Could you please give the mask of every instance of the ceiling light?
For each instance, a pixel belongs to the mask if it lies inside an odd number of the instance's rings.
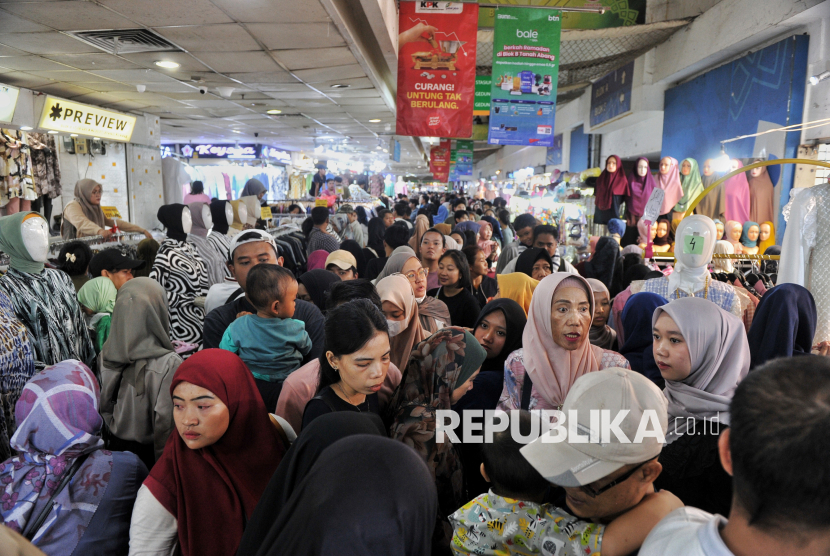
[[[33,130],[33,128],[29,126],[20,126],[19,130],[20,129],[22,131],[29,131]]]
[[[155,65],[167,69],[174,69],[180,67],[180,64],[176,62],[168,60],[158,60],[160,61],[155,61]]]
[[[70,137],[78,137],[78,134],[70,134]]]
[[[58,134],[58,131],[52,130],[51,130],[46,133],[50,134]]]
[[[376,149],[381,150],[382,148],[379,144],[376,148]]]
[[[273,115],[282,113],[282,110],[276,109],[270,109],[266,111],[267,114],[271,114]]]
[[[330,87],[332,88],[340,89],[343,88],[347,88],[351,86],[348,84],[335,84]]]
[[[100,141],[101,139],[97,137],[93,137],[93,140],[96,141]]]
[[[382,121],[381,119],[376,118],[374,119],[370,119],[369,122],[372,123],[378,123]]]
[[[388,153],[388,149],[384,148],[385,149],[382,149],[384,153]]]
[[[238,130],[232,129],[231,131],[235,133],[237,133],[241,134],[242,132]]]

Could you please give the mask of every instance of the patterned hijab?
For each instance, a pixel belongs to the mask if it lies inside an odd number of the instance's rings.
[[[78,202],[85,217],[94,223],[100,228],[105,228],[105,217],[100,206],[92,204],[90,200],[92,192],[99,183],[91,179],[82,179],[76,183],[74,191],[74,200]],[[77,236],[77,229],[64,217],[61,226],[61,234],[64,239],[75,239]]]
[[[28,521],[38,515],[54,492],[64,471],[81,455],[90,454],[69,485],[56,496],[50,513],[32,542],[47,554],[71,554],[83,535],[105,494],[112,469],[112,454],[105,450],[100,434],[103,421],[98,412],[99,387],[96,378],[88,368],[77,360],[66,360],[37,373],[25,386],[17,403],[15,412],[18,428],[11,440],[12,448],[21,453],[0,465],[0,483],[3,489],[1,514],[5,525],[18,532],[24,529]]]

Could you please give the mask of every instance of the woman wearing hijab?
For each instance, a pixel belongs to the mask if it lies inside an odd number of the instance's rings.
[[[148,277],[154,263],[160,244],[154,239],[145,239],[140,241],[136,247],[137,253],[137,259],[145,262],[144,266],[138,269],[134,269],[132,272],[134,277]]]
[[[262,183],[261,181],[255,178],[251,178],[246,183],[240,194],[240,199],[250,196],[256,196],[258,202],[261,201],[267,191],[266,187]]]
[[[528,321],[523,334],[523,347],[509,355],[505,364],[504,385],[498,408],[506,411],[514,409],[559,409],[575,380],[584,374],[611,367],[631,368],[628,363],[620,354],[591,345],[589,341],[589,331],[594,315],[594,300],[590,285],[582,276],[566,273],[554,273],[541,281],[532,298]]]
[[[105,451],[101,435],[102,420],[98,412],[99,389],[97,379],[87,367],[76,360],[67,360],[45,369],[31,378],[24,388],[15,410],[18,427],[10,442],[18,454],[0,465],[0,481],[3,503],[0,512],[4,525],[25,535],[46,555],[92,554],[106,556],[116,556],[128,553],[128,531],[133,504],[142,481],[147,475],[147,469],[133,453]],[[63,476],[74,469],[74,475],[67,485],[58,490]],[[46,519],[36,528],[38,518],[44,511]]]
[[[386,229],[386,225],[384,221],[383,214],[370,219],[368,226],[368,232],[367,247],[373,251],[377,257],[385,256],[384,237]]]
[[[596,180],[595,191],[596,202],[595,223],[600,224],[607,224],[610,219],[618,218],[620,205],[623,200],[631,196],[631,189],[623,168],[621,158],[616,155],[612,155],[607,158],[605,168]]]
[[[422,327],[416,298],[408,279],[403,274],[394,274],[380,280],[376,286],[389,325],[389,331],[391,350],[390,354],[391,362],[400,369],[405,369],[410,357],[413,347],[428,336]]]
[[[118,293],[113,312],[112,333],[103,347],[101,375],[102,393],[100,410],[111,436],[107,444],[114,449],[134,452],[138,455],[150,470],[162,454],[166,442],[173,428],[173,404],[167,393],[176,370],[182,362],[170,340],[170,322],[165,292],[157,282],[148,278],[136,278],[127,282]]]
[[[729,424],[729,404],[736,388],[749,371],[750,352],[743,323],[739,318],[700,298],[691,297],[677,299],[655,310],[652,320],[654,338],[653,349],[655,360],[666,383],[664,393],[668,401],[668,429],[665,446],[659,457],[664,470],[655,482],[655,488],[669,490],[685,503],[711,513],[728,513],[732,499],[731,479],[720,464],[718,442],[721,431]]]
[[[96,355],[76,296],[76,292],[70,277],[61,271],[45,267],[45,263],[35,260],[24,242],[22,225],[29,219],[43,219],[37,212],[19,212],[13,215],[0,218],[0,249],[10,257],[10,268],[0,279],[0,293],[5,293],[12,305],[16,317],[27,329],[35,361],[50,365],[69,359],[77,359],[92,366]]]
[[[233,201],[229,201],[233,209],[233,221],[230,225],[227,234],[230,238],[242,232],[245,227],[247,219],[247,215],[245,220],[245,221],[242,220],[240,212],[240,208],[245,206],[241,200],[237,200]],[[245,208],[246,214],[247,214],[247,206]]]
[[[225,556],[236,552],[246,525],[259,499],[285,452],[285,447],[262,401],[250,372],[238,356],[225,350],[209,349],[198,352],[181,365],[174,374],[170,389],[174,407],[173,418],[177,430],[170,434],[163,453],[138,493],[130,528],[130,550],[138,553],[171,554],[175,551],[183,556]]]
[[[703,190],[703,184],[699,169],[698,162],[692,158],[687,158],[682,161],[680,173],[680,178],[683,195],[674,208],[674,212],[682,214],[686,212],[691,203],[698,197]]]
[[[10,439],[16,428],[15,413],[15,405],[25,384],[35,374],[35,366],[33,356],[33,352],[25,326],[17,319],[11,302],[5,294],[0,293],[0,343],[3,347],[0,351],[0,459],[4,460],[11,457]]]
[[[598,280],[604,284],[608,289],[612,298],[622,291],[622,258],[620,252],[619,244],[612,238],[606,236],[599,239],[595,252],[591,259],[583,263],[583,267],[579,273],[586,278],[593,278]]]
[[[436,533],[433,537],[433,554],[441,553],[439,547],[446,551],[452,537],[452,532],[446,517],[463,505],[466,497],[461,460],[455,447],[450,441],[437,442],[435,435],[436,413],[441,410],[449,410],[472,386],[473,382],[486,358],[486,352],[471,333],[459,327],[449,327],[435,333],[417,346],[390,405],[394,419],[389,436],[413,448],[426,462],[434,478],[439,495]]]
[[[415,220],[413,236],[409,239],[409,245],[416,253],[419,249],[421,241],[424,234],[430,227],[428,217],[420,213]]]
[[[111,327],[111,317],[115,303],[117,291],[112,281],[108,278],[100,276],[86,283],[78,292],[78,300],[83,311],[92,317],[88,326],[94,331],[94,342],[96,353],[100,352],[110,333]]]
[[[279,515],[270,516],[272,536],[255,552],[256,556],[279,556],[283,555],[326,556],[333,554],[358,554],[368,556],[420,556],[430,553],[430,538],[433,532],[438,507],[436,490],[427,467],[419,456],[401,443],[374,435],[358,434],[339,440],[324,450],[288,500]]]
[[[725,210],[726,204],[724,190],[724,184],[722,181],[718,186],[707,194],[698,205],[695,212],[709,217],[714,220],[725,221]],[[703,190],[707,189],[717,181],[722,176],[713,170],[711,158],[704,162],[702,180]]]
[[[102,185],[91,179],[82,179],[75,184],[74,199],[68,203],[64,209],[61,230],[62,239],[72,239],[83,237],[100,235],[106,239],[112,235],[111,229],[107,231],[106,227],[114,227],[116,223],[113,219],[105,217],[100,205],[103,189]],[[151,234],[146,230],[123,219],[117,219],[118,228],[123,232],[142,233],[148,238],[152,238]]]
[[[742,223],[750,219],[751,201],[748,181],[746,176],[746,172],[741,172],[736,175],[726,180],[724,184],[725,208],[725,219],[735,221]],[[733,171],[743,167],[743,163],[738,160],[734,159],[731,162]]]
[[[683,196],[683,191],[681,183],[678,165],[678,161],[672,157],[665,157],[661,159],[656,182],[656,185],[666,193],[660,209],[660,214],[670,216],[673,208]]]
[[[525,274],[535,280],[540,280],[549,275],[553,272],[553,262],[547,250],[539,248],[533,247],[525,250],[517,259],[515,267],[515,271]]]
[[[283,458],[262,495],[248,523],[238,550],[238,556],[256,555],[262,546],[270,546],[282,530],[274,527],[275,519],[286,505],[326,449],[341,439],[358,435],[386,436],[385,427],[380,417],[372,413],[368,414],[342,412],[323,415],[314,421],[292,445]]]
[[[766,167],[750,169],[748,182],[750,201],[750,207],[749,220],[757,222],[764,222],[776,220],[774,192],[774,187]],[[760,162],[759,158],[753,162]]]
[[[313,252],[309,254],[307,262],[307,270],[309,271],[319,269],[325,269],[325,262],[328,257],[330,253],[324,250],[320,249]]]
[[[230,246],[230,237],[227,235],[230,227],[227,221],[226,206],[228,205],[228,201],[216,199],[209,204],[213,226],[207,236],[207,241],[219,255],[222,261],[222,270],[224,278],[233,278],[226,264],[229,258]]]
[[[320,311],[325,313],[326,309],[326,293],[333,284],[341,281],[341,278],[336,274],[321,268],[318,268],[304,273],[298,278],[298,299],[314,303]]]
[[[611,298],[607,287],[599,280],[592,278],[586,279],[592,290],[595,303],[594,315],[589,334],[589,340],[592,345],[599,347],[605,350],[618,351],[618,345],[616,332],[607,324],[610,316],[611,308]]]
[[[448,224],[440,223],[433,226],[433,227],[443,235],[445,236],[449,236],[452,231],[452,227]]]
[[[209,231],[205,224],[202,213],[202,209],[206,204],[197,202],[187,205],[190,211],[192,220],[192,226],[190,231],[187,235],[187,242],[193,246],[205,265],[209,287],[215,284],[224,282],[227,256],[223,259],[220,254],[211,244],[207,239]]]
[[[810,355],[817,324],[817,311],[813,296],[807,289],[799,285],[787,283],[779,285],[767,292],[761,299],[756,309],[753,321],[748,333],[748,339],[751,356],[751,370],[775,358]]]
[[[507,274],[497,274],[496,278],[499,286],[499,296],[517,302],[527,316],[529,311],[533,294],[539,283],[540,282],[521,272],[516,272]]]
[[[657,308],[667,304],[668,300],[657,294],[649,292],[641,292],[630,297],[622,313],[622,328],[624,343],[619,351],[629,362],[633,370],[645,376],[662,389],[666,384],[654,359],[653,350],[653,333],[651,329],[652,316]]]
[[[172,339],[201,346],[204,315],[204,309],[194,303],[197,297],[206,297],[208,290],[208,280],[205,265],[193,246],[187,242],[187,235],[183,229],[182,214],[187,208],[180,204],[170,204],[159,208],[157,218],[167,230],[167,237],[161,244],[149,277],[159,282],[166,292],[169,306],[171,335]]]
[[[626,221],[629,226],[633,226],[638,223],[644,212],[648,200],[653,190],[657,186],[653,176],[649,168],[649,162],[647,158],[643,157],[637,159],[632,172],[628,174],[628,180],[630,187],[630,195],[625,199],[626,209]],[[640,175],[641,167],[644,175]]]

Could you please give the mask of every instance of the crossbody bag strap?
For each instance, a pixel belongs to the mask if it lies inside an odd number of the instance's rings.
[[[532,388],[533,384],[528,372],[525,374],[522,386],[521,399],[521,409],[525,410],[529,410],[529,404],[530,404]]]

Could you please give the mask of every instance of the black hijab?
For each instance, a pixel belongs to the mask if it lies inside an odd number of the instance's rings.
[[[355,258],[357,264],[356,269],[360,278],[364,278],[366,270],[367,262],[363,250],[355,240],[345,240],[340,244],[340,249],[350,252]]]
[[[645,280],[646,275],[652,270],[644,264],[635,264],[626,269],[623,276],[623,281],[622,285],[623,289],[628,288],[633,281],[641,280]]]
[[[379,217],[373,217],[368,224],[368,237],[367,246],[375,251],[379,257],[385,256],[385,251],[383,241],[386,228],[383,218]]]
[[[797,284],[787,283],[776,286],[764,294],[756,308],[755,314],[748,335],[748,339],[751,357],[751,370],[775,358],[811,355],[813,341],[817,324],[817,310],[813,295],[805,288]]]
[[[187,235],[183,230],[183,224],[182,219],[183,209],[187,207],[182,204],[175,203],[161,206],[158,210],[157,214],[157,218],[162,225],[166,228],[168,237],[179,241],[187,241]]]
[[[438,510],[435,482],[422,457],[411,448],[400,442],[374,435],[360,434],[341,439],[325,449],[303,479],[299,483],[278,516],[272,516],[274,536],[256,552],[255,556],[320,556],[334,554],[342,556],[418,556],[429,553]],[[345,412],[338,412],[338,420]]]
[[[323,269],[316,269],[303,273],[297,280],[304,285],[310,296],[314,304],[324,313],[326,309],[325,303],[326,293],[333,283],[342,281],[340,277],[334,273]]]
[[[269,546],[280,532],[273,527],[274,521],[302,481],[317,461],[324,450],[339,440],[354,435],[385,435],[385,428],[379,416],[373,413],[336,412],[323,415],[309,424],[284,456],[262,495],[247,525],[237,552],[238,556],[247,556],[255,554],[264,545]]]
[[[597,279],[603,283],[609,290],[612,298],[619,292],[622,281],[622,259],[619,245],[615,239],[605,236],[599,239],[596,245],[593,257],[584,264],[584,277]]]
[[[540,259],[544,259],[550,264],[552,273],[553,272],[557,271],[553,269],[553,261],[546,249],[533,247],[531,248],[527,248],[517,259],[514,271],[523,273],[532,278],[532,269],[535,263]]]
[[[217,200],[212,200],[209,206],[213,223],[213,231],[222,234],[227,234],[229,227],[225,211],[225,208],[228,201],[215,199]]]

